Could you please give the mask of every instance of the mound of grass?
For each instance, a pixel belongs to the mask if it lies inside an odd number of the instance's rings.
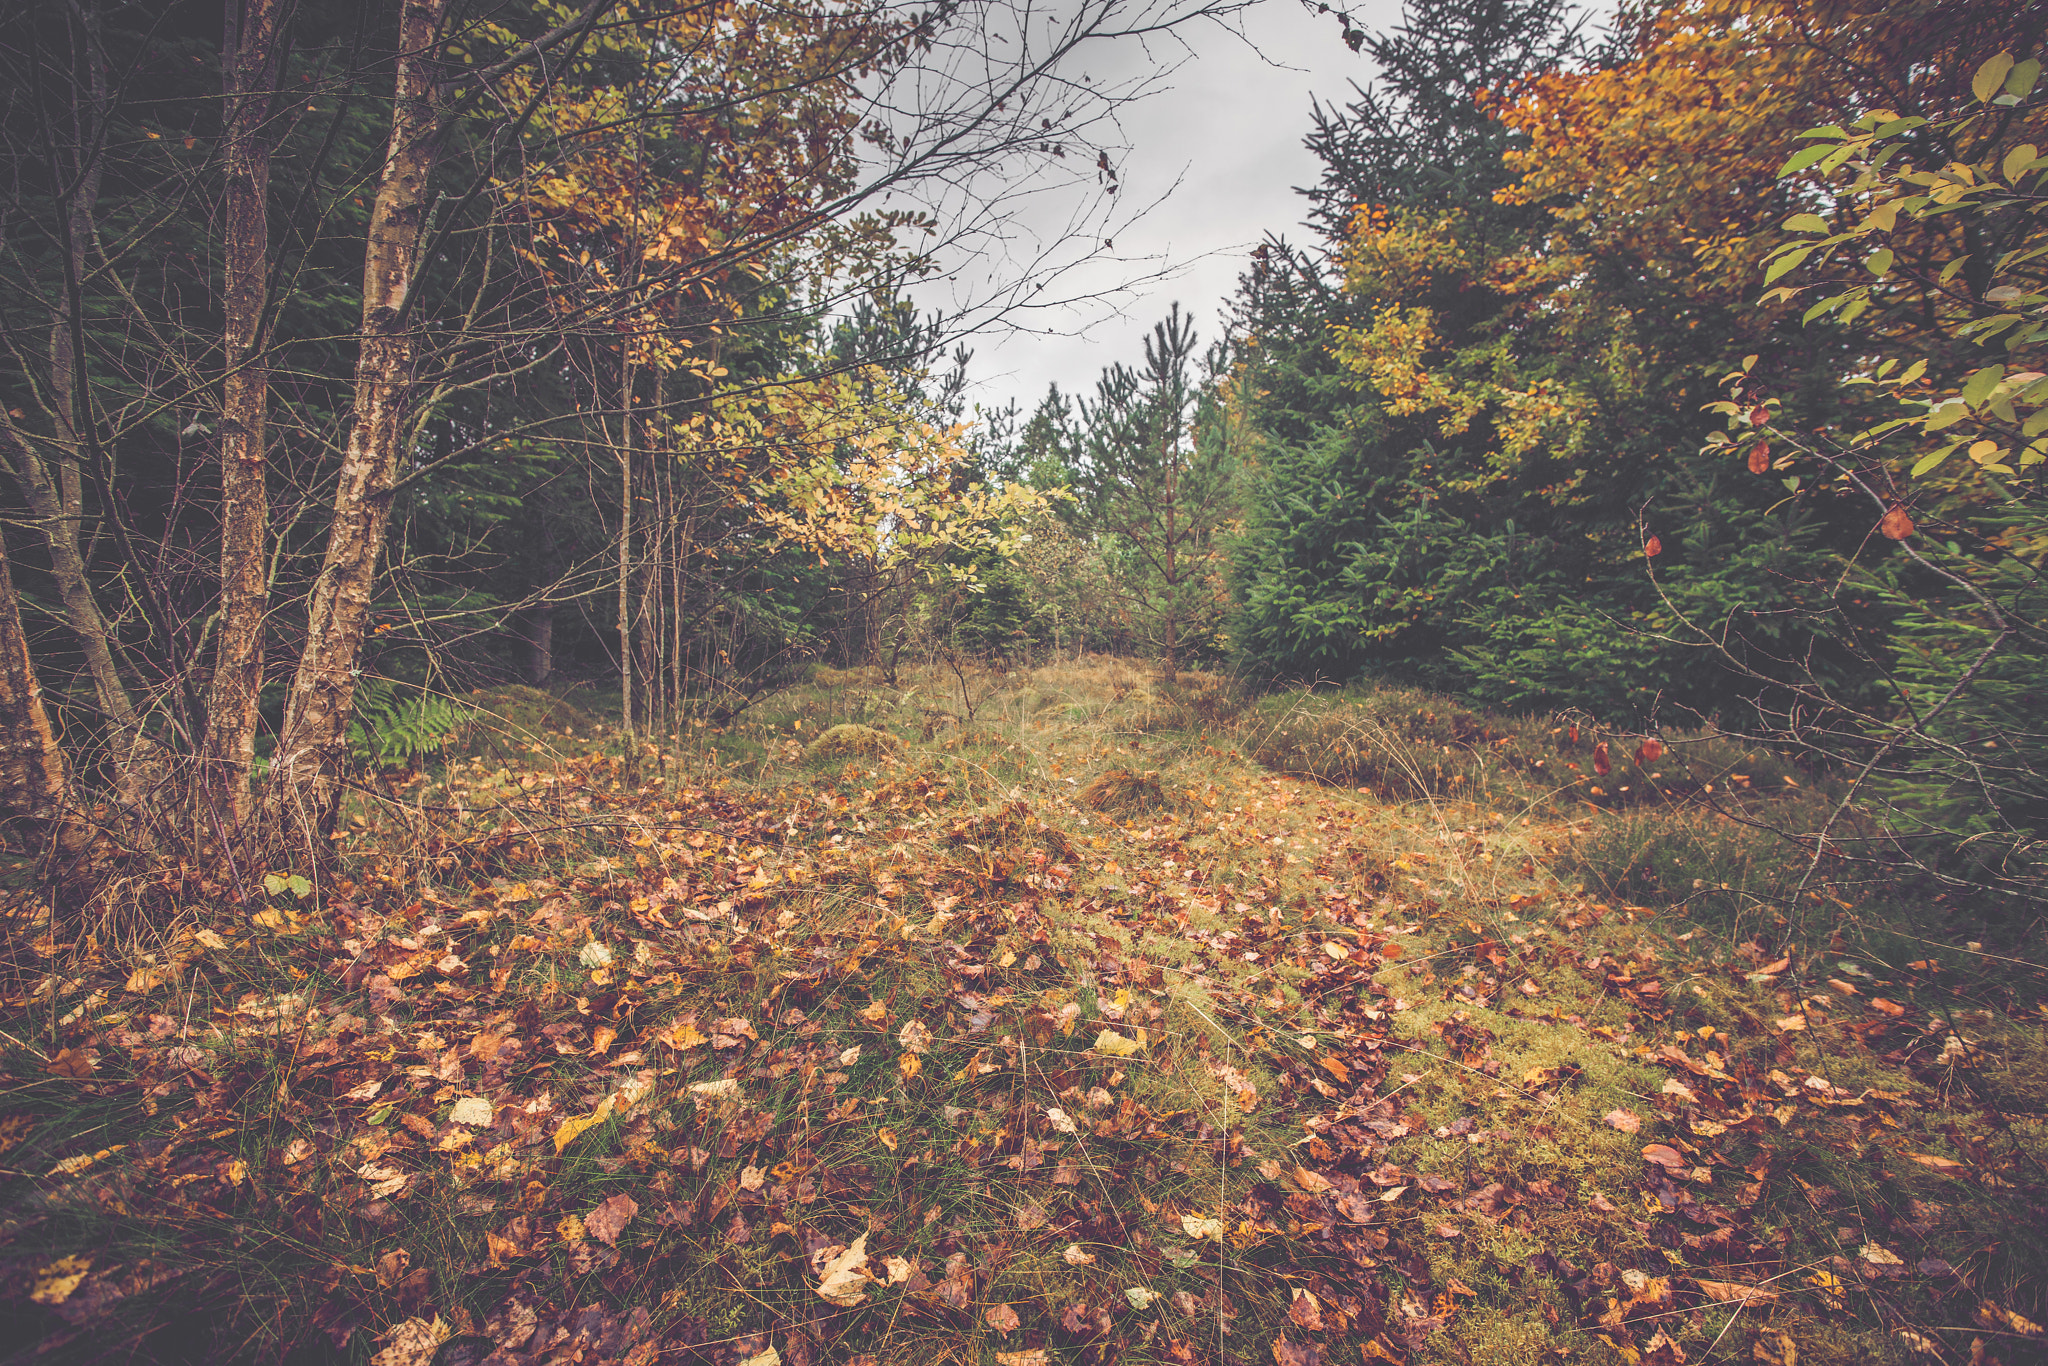
[[[812,759],[825,759],[872,756],[896,751],[902,744],[895,735],[874,727],[852,723],[843,723],[829,727],[804,746],[804,757]]]
[[[1091,810],[1117,814],[1136,814],[1159,809],[1167,803],[1166,795],[1155,774],[1134,772],[1124,768],[1111,768],[1099,774],[1080,790],[1077,798]]]

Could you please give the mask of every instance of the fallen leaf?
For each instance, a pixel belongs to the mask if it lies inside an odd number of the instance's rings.
[[[840,1066],[845,1067],[851,1066],[857,1063],[862,1053],[862,1046],[856,1045],[842,1051],[838,1056],[838,1062]]]
[[[897,1042],[907,1053],[918,1054],[929,1050],[932,1037],[927,1027],[919,1021],[911,1020],[904,1025],[897,1035]]]
[[[1689,1170],[1691,1165],[1689,1161],[1673,1148],[1663,1144],[1650,1144],[1642,1150],[1642,1159],[1660,1166],[1669,1171],[1682,1171]]]
[[[1320,1310],[1320,1303],[1314,1294],[1304,1289],[1295,1288],[1288,1312],[1290,1321],[1306,1332],[1323,1332],[1324,1325]]]
[[[87,1050],[66,1047],[49,1060],[46,1069],[50,1075],[79,1079],[91,1078],[93,1070],[91,1058]]]
[[[1063,1110],[1056,1108],[1048,1108],[1045,1113],[1052,1127],[1057,1131],[1064,1134],[1073,1135],[1079,1133],[1076,1124]]]
[[[1132,1039],[1124,1037],[1110,1030],[1102,1030],[1092,1046],[1096,1052],[1115,1057],[1129,1057],[1140,1051],[1143,1045]]]
[[[606,1096],[596,1107],[590,1115],[566,1119],[555,1131],[554,1142],[558,1155],[564,1150],[568,1144],[583,1133],[602,1124],[611,1117],[615,1104],[614,1097]]]
[[[1135,1310],[1144,1311],[1156,1300],[1161,1298],[1158,1293],[1147,1287],[1130,1287],[1125,1290],[1125,1296]]]
[[[388,1345],[371,1358],[371,1366],[430,1366],[440,1346],[452,1335],[452,1328],[437,1316],[433,1319],[408,1318],[392,1328],[387,1337]]]
[[[1227,1226],[1223,1221],[1191,1214],[1181,1216],[1180,1223],[1186,1236],[1198,1239],[1208,1237],[1221,1239],[1226,1231]]]
[[[490,1101],[482,1097],[469,1096],[458,1099],[451,1109],[450,1118],[451,1122],[477,1127],[485,1127],[491,1124],[494,1116],[494,1109]]]
[[[1966,1163],[1936,1155],[1908,1152],[1904,1156],[1917,1164],[1945,1173],[1960,1173],[1969,1170]]]
[[[2041,1325],[1993,1301],[1987,1300],[1980,1303],[1975,1315],[1980,1324],[1995,1331],[2014,1333],[2024,1337],[2040,1337],[2048,1333]]]
[[[997,1331],[1006,1334],[1015,1332],[1022,1324],[1013,1307],[1006,1303],[992,1306],[984,1311],[983,1318],[986,1324]]]
[[[91,1259],[74,1255],[62,1258],[36,1271],[36,1283],[29,1297],[36,1303],[55,1306],[67,1300],[90,1271]]]
[[[916,1269],[913,1263],[901,1257],[892,1256],[884,1260],[885,1273],[890,1284],[899,1284],[909,1280]]]
[[[733,1100],[739,1097],[741,1089],[737,1079],[728,1079],[692,1084],[687,1089],[688,1093],[701,1098],[713,1100]]]
[[[1092,1265],[1096,1260],[1095,1256],[1087,1252],[1078,1244],[1069,1244],[1061,1254],[1063,1261],[1072,1266]]]
[[[1628,1134],[1634,1134],[1639,1131],[1641,1124],[1640,1118],[1632,1112],[1625,1109],[1616,1108],[1603,1116],[1603,1122],[1612,1128]]]
[[[762,1351],[740,1361],[737,1366],[781,1366],[782,1359],[778,1350],[772,1344]]]
[[[609,1246],[615,1246],[620,1232],[638,1211],[638,1205],[629,1195],[619,1194],[606,1200],[583,1218],[586,1233]]]
[[[743,1166],[739,1182],[741,1188],[750,1192],[762,1190],[768,1173],[765,1168],[752,1165]]]
[[[1048,1366],[1048,1355],[1045,1349],[1039,1348],[1025,1351],[1006,1353],[995,1353],[994,1359],[998,1366]]]
[[[1872,1242],[1862,1245],[1859,1255],[1862,1259],[1874,1265],[1885,1266],[1897,1266],[1904,1265],[1904,1260],[1878,1243]]]
[[[1275,1340],[1272,1347],[1272,1354],[1277,1366],[1320,1366],[1320,1352],[1314,1345],[1304,1343],[1298,1344],[1281,1337]]]
[[[863,1302],[866,1284],[872,1279],[864,1270],[866,1260],[865,1243],[867,1234],[863,1234],[841,1254],[826,1261],[821,1268],[818,1292],[823,1298],[841,1307],[852,1307]]]
[[[1745,1284],[1696,1279],[1696,1283],[1701,1292],[1713,1301],[1723,1303],[1771,1303],[1779,1299],[1779,1293],[1774,1290]]]
[[[898,1056],[898,1070],[904,1080],[908,1081],[916,1078],[922,1072],[922,1063],[919,1057],[914,1053],[906,1052]]]

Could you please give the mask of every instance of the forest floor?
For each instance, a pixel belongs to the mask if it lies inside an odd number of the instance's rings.
[[[1168,690],[1131,665],[1096,659],[1024,672],[819,673],[725,725],[628,745],[597,711],[503,689],[444,763],[379,779],[352,807],[331,881],[251,869],[246,887],[180,884],[175,917],[107,917],[78,934],[17,903],[10,993],[0,1011],[0,1350],[39,1360],[523,1363],[1072,1363],[2007,1362],[2048,1360],[2047,1072],[2038,927],[1990,925],[1922,890],[1853,885],[1765,829],[1829,800],[1825,782],[1719,736],[1668,736],[1662,756],[1557,720],[1491,718],[1415,692],[1248,696],[1203,675]]]

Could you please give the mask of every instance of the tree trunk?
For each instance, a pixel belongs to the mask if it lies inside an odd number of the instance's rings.
[[[262,682],[265,621],[268,607],[266,555],[269,516],[266,473],[268,374],[264,320],[269,253],[267,207],[274,136],[267,126],[281,65],[278,0],[227,0],[223,46],[224,142],[226,185],[224,377],[220,433],[221,521],[219,626],[206,710],[207,731],[200,759],[201,804],[210,806],[230,838],[242,830],[251,814],[250,780]]]
[[[73,10],[71,28],[75,62],[83,68],[83,88],[72,91],[72,125],[68,132],[70,164],[61,168],[74,179],[58,225],[63,263],[62,302],[53,310],[48,349],[52,438],[44,441],[9,425],[10,471],[19,485],[33,525],[44,540],[59,601],[92,683],[96,702],[109,725],[116,793],[125,810],[141,812],[148,783],[142,772],[146,750],[140,718],[115,661],[112,630],[93,593],[84,559],[81,530],[86,519],[82,464],[92,417],[81,370],[86,352],[82,298],[102,176],[103,127],[108,97],[95,8],[83,5]]]
[[[66,765],[45,707],[32,663],[4,543],[0,541],[0,816],[12,822],[35,857],[39,877],[51,891],[53,908],[60,914],[89,902],[105,882],[103,871],[115,852],[110,841],[84,818],[73,799]]]
[[[408,309],[441,129],[440,93],[434,80],[446,0],[404,0],[400,24],[393,114],[387,156],[375,194],[366,247],[353,415],[322,569],[310,598],[306,640],[290,689],[267,801],[282,833],[304,841],[315,856],[331,831],[339,800],[346,731],[353,703],[355,675],[408,428],[406,412],[413,395],[417,334]]]
[[[545,687],[550,680],[553,672],[553,657],[552,640],[554,627],[555,609],[552,603],[543,602],[528,611],[524,635],[526,650],[524,673],[528,683],[535,687]]]
[[[629,743],[635,735],[634,654],[631,615],[631,583],[633,507],[633,396],[634,368],[629,341],[621,343],[621,440],[619,450],[621,477],[621,517],[618,542],[616,622],[622,689],[622,731]]]

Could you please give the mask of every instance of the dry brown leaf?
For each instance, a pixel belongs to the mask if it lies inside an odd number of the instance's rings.
[[[1006,1303],[993,1305],[984,1312],[983,1317],[988,1326],[1004,1334],[1014,1333],[1021,1326],[1021,1322],[1013,1307]]]
[[[1634,1134],[1640,1131],[1641,1123],[1640,1118],[1629,1110],[1617,1108],[1604,1115],[1603,1122],[1610,1127],[1627,1134]]]
[[[588,1234],[609,1246],[616,1246],[618,1236],[639,1209],[638,1205],[629,1195],[619,1194],[608,1199],[584,1217],[584,1228]]]
[[[1685,1171],[1690,1169],[1691,1164],[1684,1156],[1670,1146],[1662,1144],[1646,1145],[1641,1154],[1644,1160],[1660,1166],[1669,1171]]]
[[[1713,1301],[1721,1303],[1771,1303],[1779,1299],[1779,1292],[1767,1288],[1738,1283],[1696,1279],[1695,1283],[1703,1294]]]

